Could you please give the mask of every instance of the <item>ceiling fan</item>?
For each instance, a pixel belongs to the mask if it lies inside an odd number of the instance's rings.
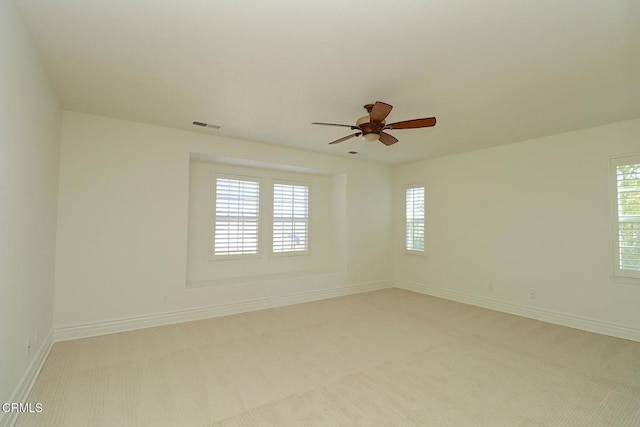
[[[404,129],[411,129],[436,126],[436,118],[434,117],[409,120],[388,124],[384,121],[394,107],[383,102],[378,101],[374,104],[368,104],[363,107],[368,111],[368,115],[362,117],[357,120],[355,125],[350,125],[316,122],[311,123],[313,124],[320,125],[346,127],[359,131],[352,134],[329,143],[334,144],[340,143],[354,137],[362,136],[367,141],[374,141],[378,140],[382,143],[388,146],[397,143],[398,139],[383,131],[387,130]]]

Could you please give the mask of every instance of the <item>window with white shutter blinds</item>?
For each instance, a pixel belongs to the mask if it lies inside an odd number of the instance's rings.
[[[303,252],[309,250],[309,186],[305,185],[273,184],[273,253],[296,252]]]
[[[259,196],[260,186],[259,181],[223,178],[219,177],[216,179],[215,198],[215,209],[214,256],[258,254],[259,215]]]
[[[406,209],[405,214],[406,232],[405,247],[407,251],[424,251],[425,235],[425,187],[412,187],[405,190],[405,205]]]
[[[640,277],[640,156],[620,159],[613,159],[612,164],[615,176],[616,201],[615,205],[616,219],[616,229],[615,236],[617,253],[616,266],[616,273],[623,276]]]

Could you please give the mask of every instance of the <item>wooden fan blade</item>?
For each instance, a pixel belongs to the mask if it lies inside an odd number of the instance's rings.
[[[388,146],[394,144],[399,141],[398,140],[398,139],[391,135],[387,133],[383,132],[380,133],[379,141],[384,144]]]
[[[343,127],[347,127],[353,129],[357,129],[357,127],[352,125],[339,124],[329,123],[318,122],[314,122],[310,124],[318,125],[335,126]]]
[[[370,123],[378,123],[384,121],[385,119],[391,111],[393,107],[390,105],[380,101],[376,101],[376,102],[371,110],[370,115]]]
[[[435,116],[430,118],[426,118],[410,120],[398,122],[386,125],[384,129],[410,129],[417,128],[430,127],[435,126],[436,122]]]
[[[359,132],[352,134],[329,143],[330,144],[335,144],[340,143],[347,140],[357,136],[359,136],[362,134]]]

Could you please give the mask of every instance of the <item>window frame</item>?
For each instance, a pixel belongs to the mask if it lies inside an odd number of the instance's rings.
[[[262,200],[262,195],[264,186],[262,177],[258,176],[234,174],[214,172],[213,177],[211,211],[210,253],[210,261],[248,259],[256,259],[262,257],[262,252],[261,248],[262,244],[263,214],[264,208]],[[258,208],[256,242],[256,253],[238,254],[215,254],[217,213],[217,191],[219,178],[233,180],[254,182],[258,183],[258,197],[257,204]]]
[[[412,184],[404,185],[403,200],[403,215],[404,219],[403,238],[403,246],[405,254],[414,255],[425,256],[427,251],[427,216],[426,212],[427,202],[427,185],[424,183],[416,183]],[[407,191],[413,189],[418,189],[422,187],[423,193],[423,203],[424,205],[422,222],[423,232],[423,249],[409,249],[407,231],[409,219],[407,213]]]
[[[618,191],[617,166],[640,164],[640,154],[626,156],[610,158],[610,182],[611,186],[612,224],[613,250],[613,274],[614,278],[632,279],[634,282],[640,280],[640,270],[621,269],[619,228],[621,224],[618,207]]]
[[[310,182],[288,180],[272,178],[270,187],[271,193],[270,220],[269,236],[270,246],[269,255],[273,257],[280,257],[299,256],[310,255],[312,246],[312,226],[311,222],[312,212],[312,186]],[[273,230],[276,218],[274,214],[275,206],[275,186],[277,185],[303,186],[307,188],[307,216],[306,220],[307,232],[307,246],[305,250],[299,251],[286,251],[278,252],[274,251],[274,234]]]

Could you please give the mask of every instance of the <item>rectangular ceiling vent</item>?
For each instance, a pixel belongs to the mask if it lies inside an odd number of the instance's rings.
[[[193,121],[192,124],[196,126],[205,127],[215,129],[220,129],[220,126],[198,121]]]

